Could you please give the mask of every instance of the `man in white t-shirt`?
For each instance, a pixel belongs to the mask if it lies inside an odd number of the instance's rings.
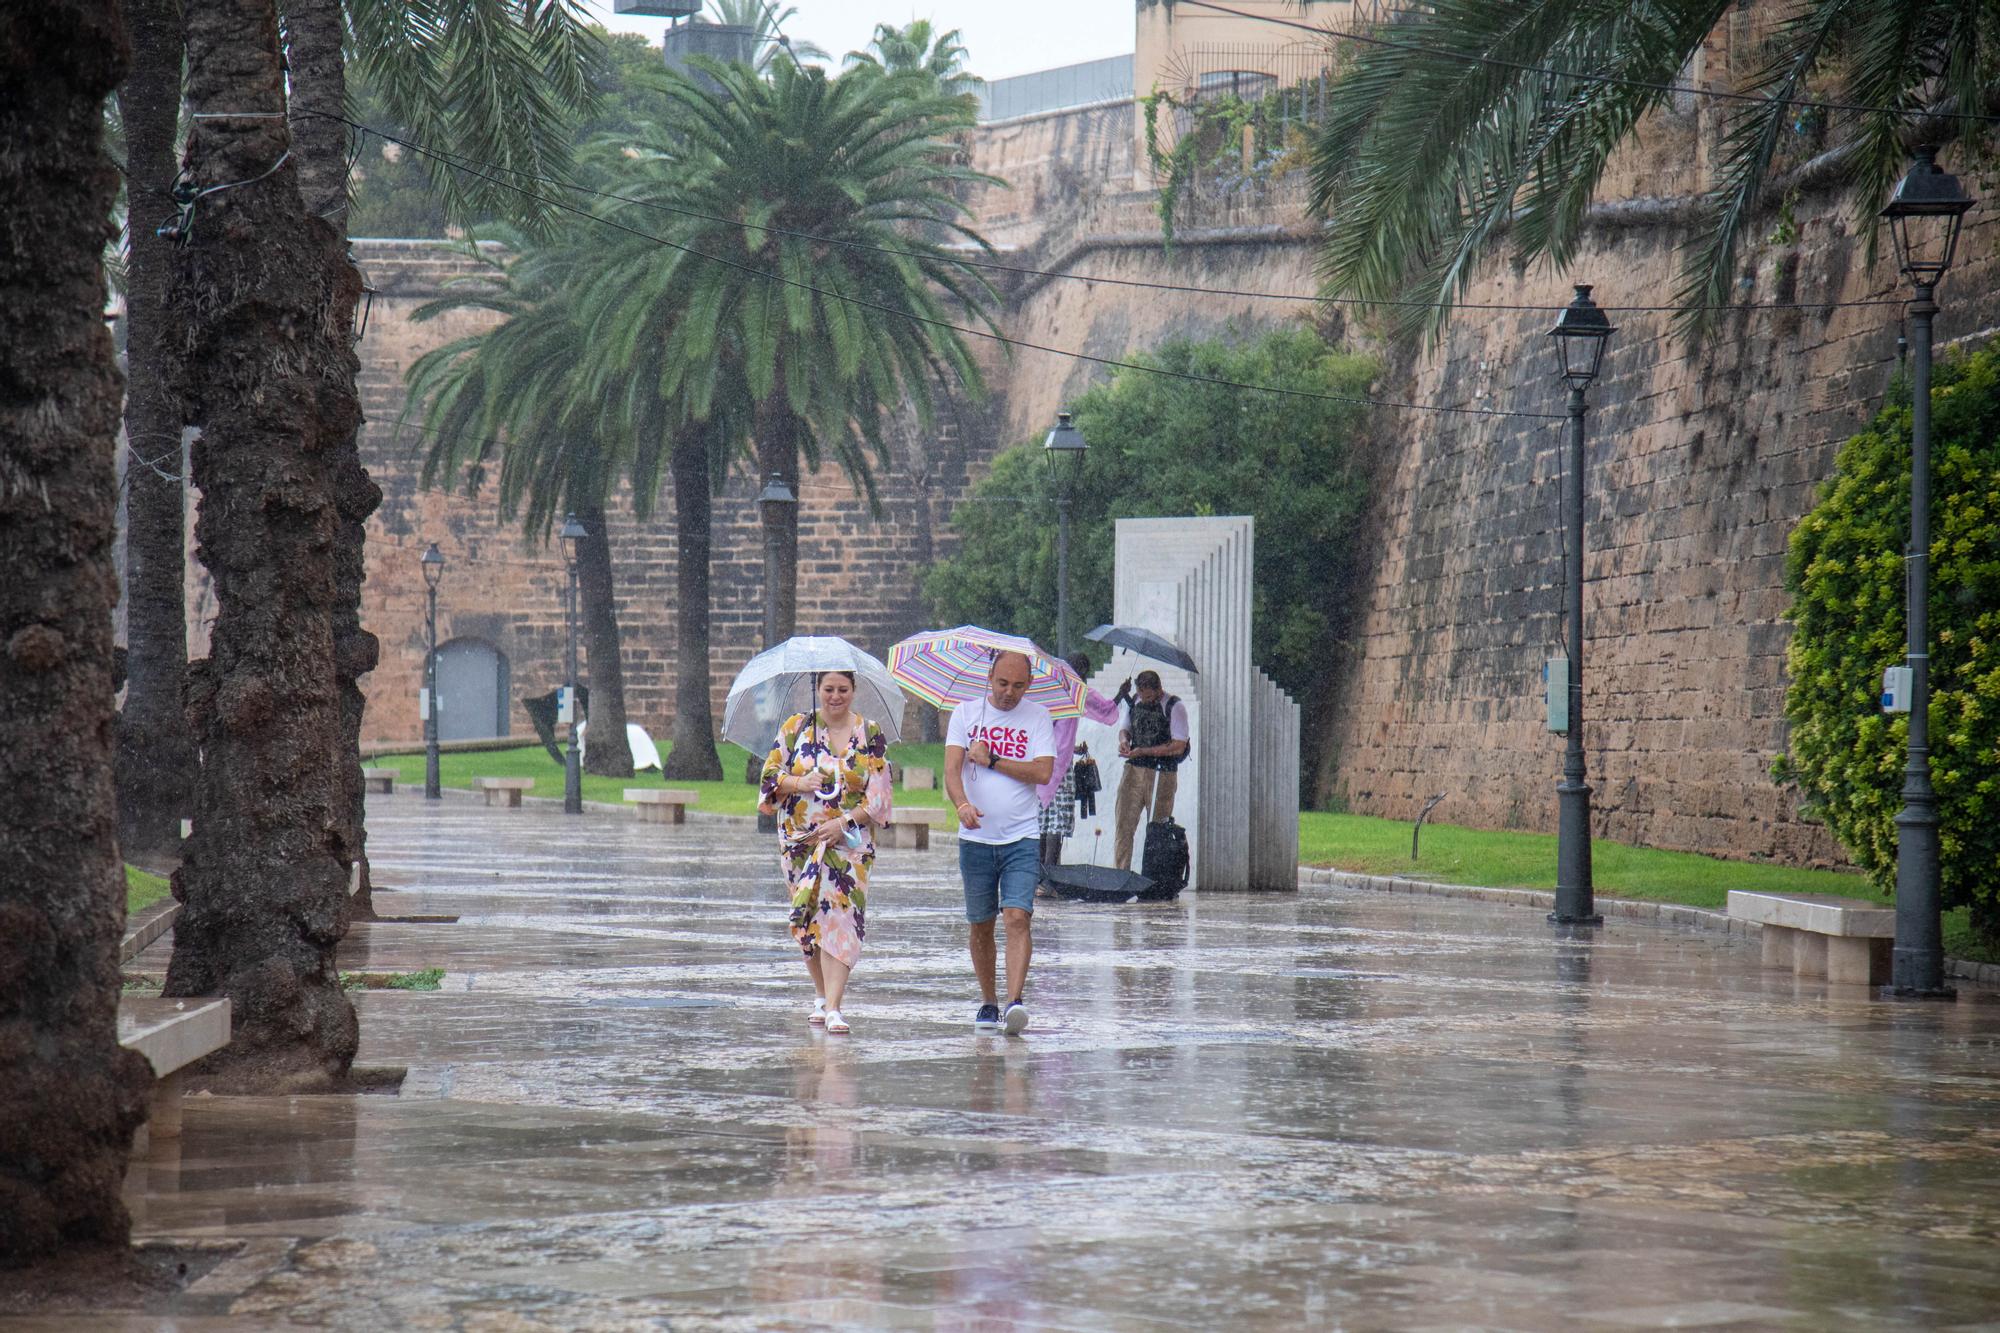
[[[960,822],[959,845],[971,958],[984,1000],[975,1018],[975,1030],[1021,1033],[1029,1021],[1022,999],[1032,948],[1031,921],[1039,870],[1039,800],[1035,789],[1050,778],[1054,763],[1054,721],[1046,708],[1025,699],[1032,677],[1032,663],[1022,653],[998,653],[990,667],[988,695],[956,706],[947,728],[944,780]],[[1002,1009],[996,991],[995,915],[1004,917],[1007,930],[1007,1004]]]

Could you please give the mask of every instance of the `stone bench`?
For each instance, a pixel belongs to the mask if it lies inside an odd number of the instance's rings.
[[[913,766],[904,768],[901,775],[901,785],[908,790],[936,790],[936,774],[934,768]]]
[[[534,786],[535,780],[531,778],[480,777],[473,780],[473,789],[484,793],[487,806],[502,806],[517,808],[521,806],[523,794]]]
[[[876,831],[875,837],[878,846],[909,847],[919,850],[927,850],[932,829],[943,825],[945,818],[944,810],[922,807],[893,808],[887,823]]]
[[[1829,895],[1729,891],[1727,908],[1729,917],[1759,924],[1764,966],[1789,968],[1799,978],[1823,978],[1830,983],[1881,985],[1890,981],[1894,932],[1894,908],[1877,903]]]
[[[393,767],[364,767],[362,771],[365,791],[392,794],[394,790],[394,784],[399,775],[399,770]]]
[[[640,822],[667,823],[677,825],[685,823],[685,808],[698,802],[698,792],[680,789],[628,788],[623,790],[624,799],[635,806],[635,812]]]
[[[231,1032],[231,1002],[226,998],[142,998],[126,996],[120,999],[117,1021],[119,1044],[146,1056],[157,1079],[150,1099],[148,1122],[141,1132],[145,1139],[134,1146],[139,1150],[157,1141],[178,1138],[181,1132],[182,1072],[186,1067],[229,1044]]]

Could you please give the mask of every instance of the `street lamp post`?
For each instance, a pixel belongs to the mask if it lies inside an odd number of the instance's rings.
[[[426,747],[425,795],[428,800],[441,800],[439,733],[439,700],[437,688],[437,595],[445,561],[436,543],[431,542],[420,558],[420,566],[426,586],[427,604],[426,620],[428,649],[426,663],[424,726]]]
[[[778,570],[779,562],[778,535],[789,511],[797,505],[797,497],[780,473],[772,472],[768,477],[757,498],[763,530],[765,603],[764,626],[764,649],[776,647],[779,640]],[[775,832],[777,828],[776,816],[758,812],[757,827],[760,832]],[[747,778],[754,783],[763,763],[759,756],[752,754],[748,762]]]
[[[1057,655],[1066,658],[1070,651],[1068,611],[1068,561],[1071,501],[1087,447],[1082,431],[1072,423],[1072,413],[1063,410],[1045,440],[1045,453],[1054,487],[1058,516],[1057,558],[1058,566]]]
[[[1952,263],[1964,215],[1973,204],[1956,178],[1937,167],[1935,148],[1922,148],[1881,215],[1890,225],[1900,268],[1916,292],[1909,308],[1912,338],[1912,432],[1910,541],[1906,552],[1907,658],[1911,682],[1903,808],[1897,815],[1896,925],[1892,962],[1892,991],[1898,996],[1949,999],[1955,992],[1944,984],[1941,926],[1940,849],[1937,801],[1931,778],[1928,741],[1928,624],[1931,466],[1930,461],[1931,376],[1936,287]]]
[[[1591,854],[1591,803],[1583,744],[1583,577],[1586,390],[1599,372],[1609,336],[1615,331],[1604,312],[1590,299],[1590,285],[1576,285],[1574,298],[1550,332],[1560,352],[1561,377],[1569,387],[1567,456],[1562,493],[1566,539],[1565,582],[1568,649],[1566,742],[1562,781],[1558,784],[1559,806],[1558,879],[1554,909],[1548,919],[1557,924],[1602,924],[1594,906]]]
[[[582,539],[589,535],[573,514],[568,514],[559,535],[566,571],[565,619],[566,623],[566,696],[570,710],[568,739],[565,762],[564,811],[569,814],[580,814],[582,810],[580,759],[577,742],[580,709],[577,700],[578,673],[576,619],[578,595],[578,548]]]

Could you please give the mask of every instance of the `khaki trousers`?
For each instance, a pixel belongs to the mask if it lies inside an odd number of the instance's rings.
[[[1155,770],[1128,763],[1124,768],[1117,797],[1116,815],[1115,866],[1131,870],[1135,831],[1150,805],[1153,819],[1163,819],[1172,816],[1178,781],[1177,772]]]

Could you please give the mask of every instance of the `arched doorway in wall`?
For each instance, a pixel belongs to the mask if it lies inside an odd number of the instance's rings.
[[[507,657],[488,641],[470,637],[454,639],[437,648],[437,681],[439,740],[446,741],[492,738],[509,734],[510,666]]]

